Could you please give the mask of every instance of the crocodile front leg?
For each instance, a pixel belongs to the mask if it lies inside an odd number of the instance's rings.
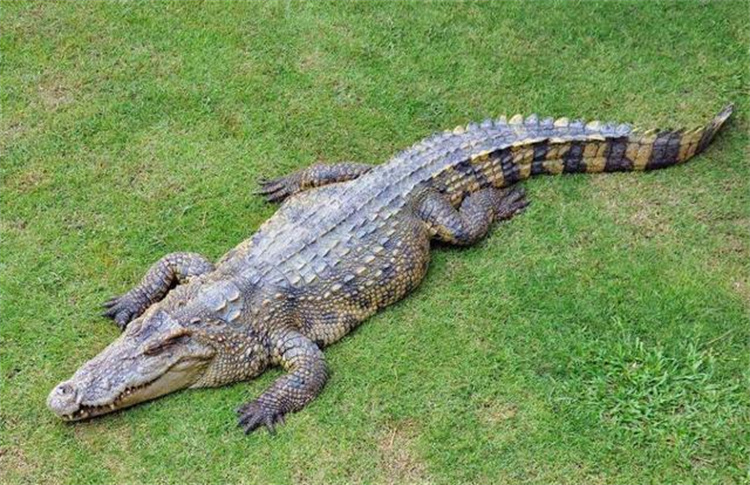
[[[290,196],[308,189],[334,183],[352,180],[372,169],[371,165],[349,162],[343,162],[330,165],[316,164],[289,175],[266,181],[261,181],[261,188],[255,193],[266,196],[268,202],[279,202]]]
[[[272,357],[287,370],[288,374],[278,379],[258,398],[238,408],[239,424],[247,434],[264,424],[272,434],[276,423],[284,423],[284,416],[289,413],[299,411],[320,393],[327,379],[327,369],[323,354],[319,347],[308,338],[293,330],[284,330],[271,337]]]
[[[162,299],[171,288],[186,281],[191,278],[214,270],[214,265],[204,257],[195,253],[177,252],[168,254],[162,258],[151,267],[138,285],[123,295],[111,299],[104,303],[106,310],[102,315],[113,319],[121,329],[125,328],[129,322],[141,315],[148,307]]]
[[[490,188],[482,189],[468,196],[457,211],[445,196],[437,192],[427,192],[418,203],[416,213],[426,224],[433,237],[444,242],[464,246],[473,244],[486,235],[492,222],[509,219],[522,210],[528,205],[523,188],[502,189]]]

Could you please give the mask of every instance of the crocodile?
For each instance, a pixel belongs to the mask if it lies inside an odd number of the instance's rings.
[[[642,130],[630,125],[516,115],[474,123],[432,135],[380,165],[359,163],[317,164],[289,175],[261,181],[258,192],[270,201],[284,201],[274,215],[251,236],[214,263],[200,254],[185,252],[168,254],[154,264],[135,288],[105,303],[106,314],[124,330],[117,339],[49,393],[47,404],[56,415],[70,422],[101,415],[182,389],[219,386],[254,378],[275,365],[287,371],[258,397],[237,408],[239,426],[247,433],[264,426],[272,433],[288,414],[299,411],[321,393],[329,373],[322,349],[340,339],[379,310],[401,299],[419,284],[427,272],[432,240],[467,247],[485,236],[493,222],[506,221],[527,207],[525,193],[517,183],[535,175],[653,170],[680,164],[704,150],[733,112],[730,104],[705,125],[690,129]]]

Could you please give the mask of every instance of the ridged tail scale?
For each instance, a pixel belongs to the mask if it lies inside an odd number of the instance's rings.
[[[566,118],[539,120],[534,114],[526,118],[517,115],[508,120],[503,117],[493,122],[495,126],[503,128],[512,133],[507,142],[487,150],[480,150],[469,157],[441,170],[434,177],[433,184],[457,203],[466,195],[488,186],[505,187],[534,175],[570,173],[592,173],[659,169],[684,162],[704,150],[733,111],[732,105],[728,105],[707,125],[687,130],[642,130],[623,124],[602,123],[598,121],[586,123],[580,120],[570,121]],[[470,125],[465,128],[459,127],[456,131],[469,130],[478,125]]]

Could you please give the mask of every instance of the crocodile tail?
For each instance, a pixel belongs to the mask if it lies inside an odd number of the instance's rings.
[[[622,172],[638,170],[651,170],[668,167],[686,161],[705,149],[724,123],[732,113],[733,105],[728,105],[706,125],[691,129],[663,130],[652,130],[630,129],[628,125],[615,126],[611,124],[604,125],[598,121],[587,123],[582,134],[547,138],[546,142],[548,148],[543,160],[532,160],[532,164],[541,162],[542,167],[531,167],[532,175],[537,170],[541,173],[575,173]],[[566,119],[558,120],[554,124],[564,127]],[[541,147],[535,147],[538,153]]]
[[[515,134],[512,141],[489,150],[482,150],[441,172],[435,182],[457,203],[466,195],[486,186],[505,187],[535,175],[554,175],[568,173],[593,173],[660,169],[684,162],[705,149],[732,113],[734,106],[728,105],[706,125],[691,129],[663,130],[641,130],[624,124],[618,125],[610,123],[571,121],[566,118],[539,120],[534,114],[525,119],[518,114],[509,120],[502,118],[494,123]]]
[[[510,148],[513,164],[518,165],[524,176],[540,174],[616,172],[660,169],[684,162],[705,149],[733,111],[733,105],[728,105],[706,125],[691,129],[661,130],[649,130],[633,129],[626,125],[603,124],[598,121],[589,122],[580,129],[563,117],[553,122],[560,134],[542,139],[520,140],[511,144]]]
[[[707,147],[721,127],[733,112],[733,105],[728,105],[707,124],[692,129],[662,130],[653,130],[643,131],[636,129],[620,140],[605,140],[604,160],[592,159],[590,170],[587,166],[586,172],[594,172],[601,171],[605,172],[660,169],[684,162],[701,152]]]

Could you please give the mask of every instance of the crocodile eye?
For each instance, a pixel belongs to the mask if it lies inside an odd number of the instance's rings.
[[[146,348],[143,353],[147,356],[153,356],[158,355],[177,344],[185,344],[189,342],[190,337],[184,334],[169,337],[162,341],[153,343]]]
[[[141,318],[137,318],[130,323],[126,328],[126,332],[132,336],[136,336],[140,334],[143,328],[143,324],[144,320]]]

